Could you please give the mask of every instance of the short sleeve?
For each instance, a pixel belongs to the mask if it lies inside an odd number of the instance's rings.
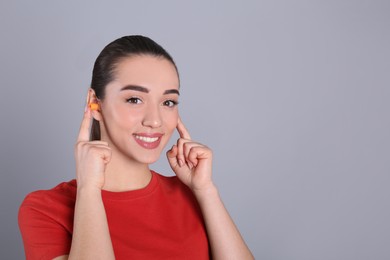
[[[73,213],[71,203],[67,203],[63,201],[56,199],[56,196],[50,196],[53,194],[45,194],[45,192],[36,192],[27,196],[20,207],[18,217],[19,226],[24,244],[26,259],[52,259],[58,256],[69,254],[72,237],[72,229]]]

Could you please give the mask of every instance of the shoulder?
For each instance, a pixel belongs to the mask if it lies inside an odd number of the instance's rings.
[[[194,201],[194,196],[191,190],[185,184],[181,182],[177,176],[165,176],[158,173],[154,172],[154,174],[156,177],[159,184],[158,184],[161,190],[162,189],[166,194],[178,197],[182,197],[187,199],[186,200]]]
[[[161,186],[164,188],[171,189],[187,189],[187,187],[176,177],[178,176],[166,176],[159,173],[153,171],[154,177],[156,177],[159,184]]]
[[[28,259],[51,259],[55,256],[69,253],[71,241],[71,235],[73,228],[73,220],[76,191],[76,183],[74,180],[69,182],[65,182],[58,185],[51,189],[45,190],[40,190],[32,192],[26,196],[19,209],[18,216],[18,222],[24,245],[26,255]]]
[[[58,200],[70,200],[75,199],[76,193],[76,183],[75,179],[70,181],[61,183],[51,189],[34,191],[28,194],[23,201],[22,206],[32,206],[38,204],[50,204]]]
[[[20,206],[19,211],[19,220],[24,218],[31,217],[31,215],[51,215],[47,212],[55,212],[62,211],[65,209],[73,208],[74,206],[76,195],[76,183],[75,179],[70,181],[61,183],[54,187],[50,189],[46,190],[39,190],[29,193],[24,199]]]
[[[165,176],[160,174],[154,173],[157,179],[160,192],[159,195],[161,199],[160,201],[162,205],[164,205],[167,210],[169,209],[176,216],[180,216],[188,221],[191,219],[197,223],[202,222],[202,216],[200,208],[198,202],[195,197],[190,188],[180,181],[180,179],[176,176]]]

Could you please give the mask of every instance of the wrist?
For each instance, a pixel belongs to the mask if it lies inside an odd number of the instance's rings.
[[[98,187],[90,185],[89,186],[85,185],[78,185],[77,188],[77,194],[78,196],[83,194],[96,195],[101,195],[101,193],[102,189]]]
[[[219,196],[219,193],[217,187],[213,184],[215,183],[212,183],[206,187],[202,188],[194,188],[192,191],[197,199],[200,200],[205,199],[216,196]]]

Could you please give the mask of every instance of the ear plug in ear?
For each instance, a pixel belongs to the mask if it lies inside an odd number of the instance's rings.
[[[99,109],[99,105],[96,103],[90,103],[89,106],[91,110],[98,110]]]

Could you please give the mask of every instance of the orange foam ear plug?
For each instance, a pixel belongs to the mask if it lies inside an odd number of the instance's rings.
[[[90,103],[89,106],[91,110],[98,110],[99,106],[97,103]]]

